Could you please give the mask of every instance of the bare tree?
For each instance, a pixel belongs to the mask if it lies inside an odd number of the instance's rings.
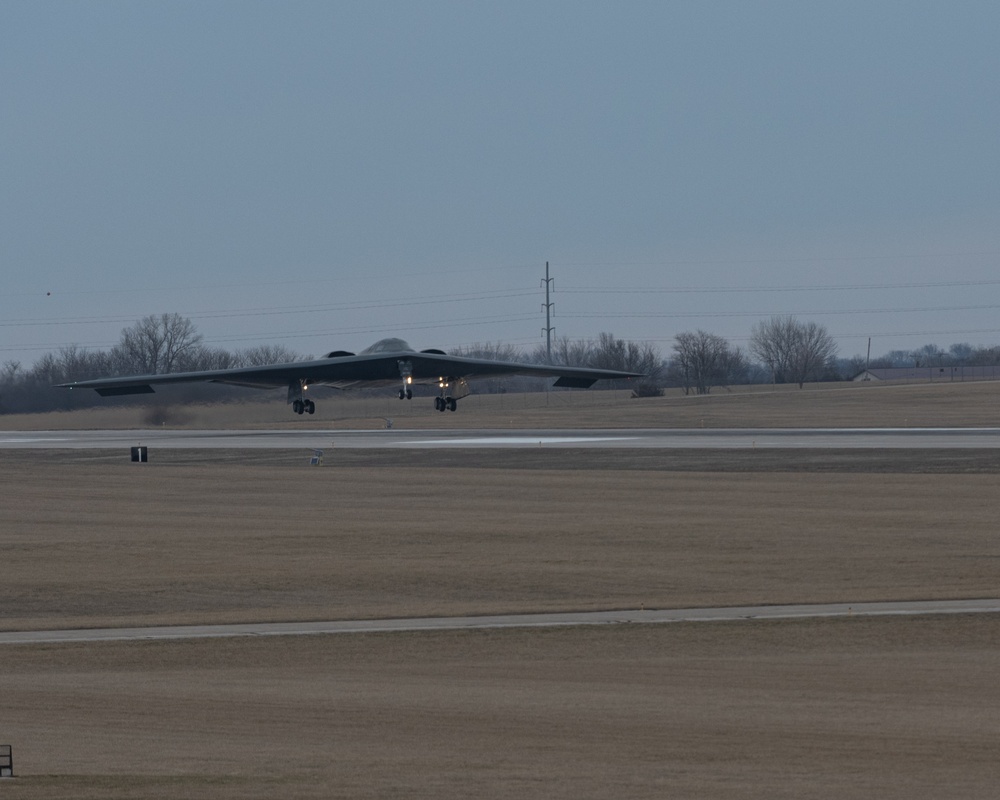
[[[813,323],[803,323],[790,316],[777,316],[757,323],[753,327],[750,342],[750,350],[769,369],[774,383],[795,382],[801,388],[806,380],[818,377],[836,356],[837,348],[836,343],[824,327]]]
[[[24,373],[22,366],[20,361],[12,360],[4,362],[0,369],[0,384],[7,385],[16,383]]]
[[[750,347],[752,354],[762,362],[771,374],[772,383],[786,383],[793,346],[795,322],[793,316],[781,317],[777,316],[754,324],[751,334]]]
[[[978,366],[991,366],[1000,364],[1000,347],[992,346],[994,347],[980,347],[976,348],[969,362],[970,364]]]
[[[969,365],[976,359],[976,349],[971,345],[967,343],[955,343],[950,346],[948,352],[948,359],[951,365],[960,366]]]
[[[700,330],[678,334],[673,347],[675,354],[675,367],[679,375],[686,395],[693,386],[697,394],[708,394],[713,386],[725,386],[739,379],[746,370],[746,362],[741,350],[733,347],[722,337]]]
[[[91,351],[74,345],[60,349],[56,362],[60,375],[60,381],[65,382],[111,375],[111,363],[107,352],[101,351]]]
[[[499,342],[495,343],[478,343],[468,346],[455,348],[450,351],[451,355],[495,361],[517,361],[522,357],[520,351],[516,346]]]
[[[832,367],[838,349],[836,343],[825,327],[810,322],[799,324],[798,336],[791,363],[792,369],[791,379],[801,388],[806,380],[819,378],[824,372]]]
[[[934,344],[928,344],[912,352],[912,357],[916,367],[946,366],[947,358],[945,353],[941,348]]]
[[[639,343],[615,338],[612,333],[602,332],[593,347],[589,366],[596,368],[640,373],[644,376],[637,391],[641,394],[649,394],[658,393],[663,370],[663,361],[657,348],[649,342]]]
[[[913,363],[912,352],[896,349],[876,358],[871,359],[869,367],[876,368],[892,368],[909,366]]]
[[[519,361],[524,358],[520,350],[515,345],[499,342],[495,343],[486,342],[455,348],[449,351],[451,355],[495,361]],[[544,384],[541,379],[527,376],[512,376],[508,375],[476,379],[477,391],[489,393],[504,393],[508,391],[539,391]]]
[[[301,356],[294,351],[282,345],[259,345],[254,347],[236,351],[233,355],[233,366],[261,366],[280,363],[288,363],[301,360]]]
[[[243,366],[238,360],[238,352],[233,352],[220,348],[212,348],[201,346],[185,357],[183,370],[188,371],[226,369]]]
[[[200,345],[201,339],[190,319],[182,317],[178,313],[164,315],[151,315],[136,322],[132,327],[123,329],[120,342],[114,349],[115,368],[123,373],[144,374],[156,374],[172,372],[184,368],[184,361],[195,355]]]
[[[552,343],[552,360],[554,364],[564,366],[585,366],[592,362],[594,346],[590,340],[572,339],[566,336],[562,336],[555,339]],[[545,349],[541,354],[546,355]],[[544,357],[539,360],[544,362]]]

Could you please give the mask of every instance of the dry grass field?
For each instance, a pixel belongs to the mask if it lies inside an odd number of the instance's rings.
[[[262,461],[217,461],[214,451],[155,452],[149,465],[131,465],[126,454],[67,453],[57,462],[36,451],[0,451],[0,472],[6,493],[0,515],[4,580],[0,590],[4,629],[475,614],[561,610],[992,596],[1000,584],[1000,542],[996,537],[996,474],[818,473],[799,471],[721,472],[673,471],[666,459],[655,469],[581,468],[585,452],[577,456],[574,471],[552,467],[554,455],[520,451],[518,469],[486,467],[495,456],[487,451],[478,465],[448,466],[449,453],[441,452],[439,465],[400,466],[393,451],[379,451],[368,466],[337,465],[338,453],[322,467],[311,469],[302,453],[292,465]]]
[[[999,778],[997,718],[1000,620],[987,615],[951,618],[851,619],[815,622],[682,624],[524,631],[332,636],[5,648],[3,732],[15,742],[22,778],[0,788],[4,798],[540,798],[620,797],[639,798],[994,798]]]
[[[987,616],[659,626],[3,647],[0,651],[0,741],[13,743],[18,779],[0,783],[3,798],[376,797],[887,797],[996,796],[1000,620]],[[0,629],[487,613],[491,612],[996,596],[1000,585],[1000,551],[993,500],[1000,476],[997,457],[980,451],[676,453],[610,451],[421,453],[401,464],[391,451],[343,453],[312,469],[301,453],[172,451],[135,466],[116,452],[0,451]],[[576,426],[993,425],[996,384],[824,387],[634,401],[616,392],[470,398],[458,414],[436,414],[412,401],[395,425]],[[363,405],[384,400],[332,398],[307,422],[292,418],[283,402],[167,410],[167,426],[379,426],[381,413]],[[107,411],[0,419],[0,428],[109,427]],[[147,426],[138,410],[115,415],[119,426]]]

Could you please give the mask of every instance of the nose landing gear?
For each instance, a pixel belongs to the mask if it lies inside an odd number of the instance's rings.
[[[403,387],[399,390],[398,395],[400,401],[404,399],[408,400],[412,399],[412,385],[413,381],[412,374],[413,369],[412,364],[409,360],[398,360],[397,364],[403,383]]]

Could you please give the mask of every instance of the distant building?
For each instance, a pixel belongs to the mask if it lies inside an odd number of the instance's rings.
[[[949,366],[947,367],[923,367],[877,368],[864,370],[851,379],[856,382],[880,381],[915,382],[952,382],[1000,380],[1000,366]]]

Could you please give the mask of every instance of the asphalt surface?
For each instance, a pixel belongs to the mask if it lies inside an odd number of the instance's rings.
[[[387,632],[442,631],[481,629],[524,628],[621,624],[659,624],[675,622],[692,622],[778,620],[835,617],[907,616],[920,615],[987,613],[1000,613],[1000,599],[819,604],[815,605],[789,605],[559,613],[432,618],[415,618],[286,623],[268,623],[6,632],[0,632],[0,645],[119,641],[306,635]]]
[[[348,431],[312,430],[184,430],[0,431],[0,449],[116,449],[141,444],[151,448],[220,449],[266,448],[277,449],[313,448],[398,449],[429,448],[686,448],[701,449],[802,448],[880,449],[937,448],[1000,449],[1000,428],[872,428],[864,429],[632,429],[426,431],[400,430]]]

